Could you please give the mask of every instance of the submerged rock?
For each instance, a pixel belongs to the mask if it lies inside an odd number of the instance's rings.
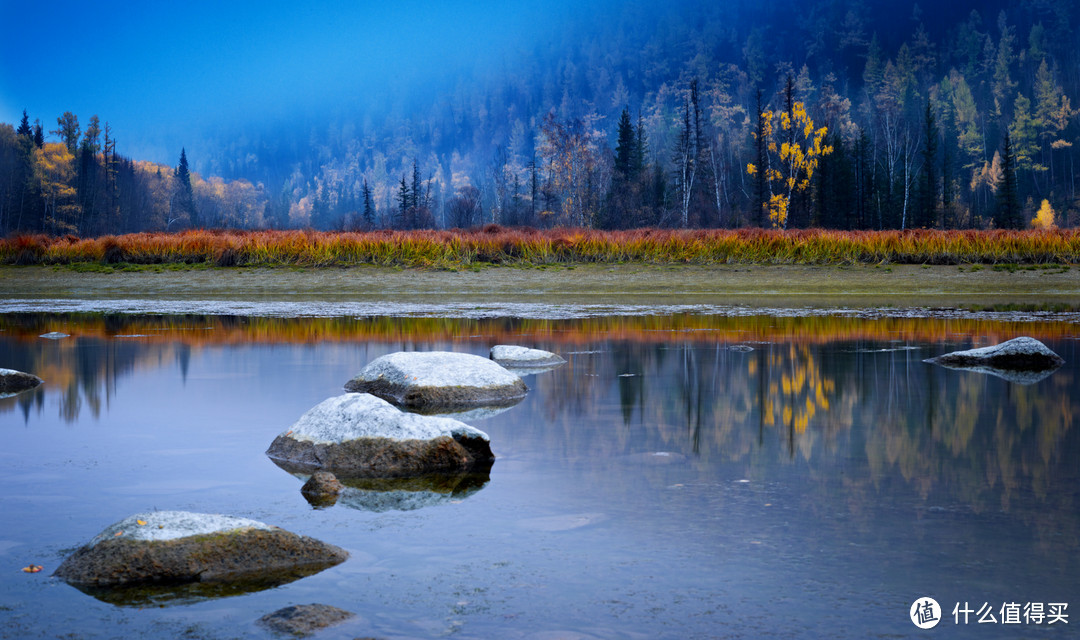
[[[42,379],[34,375],[19,371],[8,369],[0,368],[0,397],[5,397],[35,388],[44,382]]]
[[[1038,340],[1028,337],[1020,337],[993,346],[954,352],[925,360],[928,362],[954,368],[980,368],[1005,372],[1041,372],[1055,370],[1063,364],[1064,360]]]
[[[536,369],[545,371],[553,369],[566,363],[565,359],[558,355],[547,351],[519,346],[505,345],[496,345],[490,349],[490,359],[510,370],[515,371],[521,370],[527,372]]]
[[[59,566],[54,575],[77,586],[96,587],[116,587],[145,584],[221,583],[254,581],[262,584],[295,580],[298,573],[305,575],[315,573],[345,560],[349,554],[341,548],[253,520],[229,516],[175,511],[160,511],[134,515],[110,526],[70,556]]]
[[[291,472],[312,473],[319,470],[326,470],[345,477],[401,477],[443,472],[464,472],[489,469],[494,460],[487,434],[454,419],[418,415],[401,411],[384,400],[365,393],[350,393],[325,400],[307,412],[288,430],[275,438],[266,454],[280,466]]]
[[[334,607],[322,604],[309,604],[286,607],[260,618],[257,623],[271,631],[301,637],[309,635],[317,631],[354,617],[353,613]]]
[[[345,384],[345,388],[350,391],[372,394],[406,408],[426,411],[494,405],[503,406],[515,404],[525,396],[527,388],[521,378],[491,360],[470,354],[443,352],[398,352],[377,358],[364,367],[358,375]]]
[[[344,487],[334,474],[326,471],[316,471],[304,484],[301,489],[301,493],[310,504],[315,507],[324,507],[333,506],[336,502],[340,493]]]

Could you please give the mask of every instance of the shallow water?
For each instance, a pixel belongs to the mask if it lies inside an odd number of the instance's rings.
[[[255,620],[284,606],[318,602],[353,611],[357,617],[317,637],[514,638],[908,637],[921,633],[907,617],[915,598],[934,596],[945,610],[940,628],[951,637],[1071,637],[1080,617],[1052,625],[1002,625],[999,608],[1006,603],[1065,603],[1080,608],[1080,414],[1078,326],[1068,321],[1004,322],[995,319],[684,314],[570,319],[319,318],[9,314],[0,316],[0,365],[37,373],[48,382],[35,391],[0,401],[0,637],[268,637]],[[486,482],[467,482],[462,490],[380,492],[361,486],[330,508],[312,509],[300,495],[301,480],[276,467],[262,452],[309,407],[332,395],[371,358],[398,350],[454,350],[482,354],[501,342],[561,352],[569,364],[526,379],[530,395],[511,410],[469,422],[488,433],[498,458]],[[110,605],[48,576],[68,553],[118,519],[153,508],[217,512],[258,519],[344,547],[353,555],[344,564],[279,587],[226,597],[185,599],[158,607]],[[990,344],[1018,335],[1037,336],[1066,359],[1064,368],[1030,386],[926,364],[921,360],[954,349]],[[953,622],[952,606],[966,602],[977,611],[987,602],[999,623]],[[61,341],[37,338],[50,330],[72,334]],[[21,573],[28,564],[45,565],[41,574]]]

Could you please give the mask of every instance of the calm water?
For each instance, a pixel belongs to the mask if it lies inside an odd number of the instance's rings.
[[[38,373],[48,384],[0,404],[0,637],[269,637],[254,620],[283,606],[320,602],[358,614],[318,638],[611,638],[816,637],[1075,637],[1080,620],[1080,353],[1077,326],[1066,322],[1004,323],[976,320],[676,316],[555,321],[412,319],[280,319],[0,315],[0,365]],[[301,480],[281,470],[262,454],[274,437],[378,355],[400,350],[451,350],[483,354],[497,343],[525,344],[562,353],[569,364],[525,379],[531,392],[521,404],[493,417],[469,421],[490,435],[497,460],[486,483],[455,494],[383,494],[357,489],[332,508],[313,510],[300,495]],[[114,521],[151,509],[184,509],[251,517],[344,547],[353,555],[345,564],[276,588],[241,595],[146,607],[107,604],[48,576],[66,555]],[[1065,367],[1030,386],[924,364],[921,359],[955,349],[993,343],[1018,335],[1037,336],[1067,360]],[[1068,603],[1069,625],[1000,624],[1003,603]],[[938,599],[946,618],[933,632],[918,631],[907,616],[912,601],[925,595]],[[990,606],[998,624],[954,623],[952,608]],[[73,335],[57,342],[36,337],[54,329]],[[38,575],[19,571],[30,563],[46,566]]]

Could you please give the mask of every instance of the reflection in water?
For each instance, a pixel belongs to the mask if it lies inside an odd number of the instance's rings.
[[[410,478],[339,478],[345,488],[337,496],[312,502],[312,498],[304,496],[315,508],[324,508],[335,504],[358,510],[376,512],[399,511],[410,511],[458,502],[480,491],[490,480],[489,472],[453,475],[449,474],[434,474]],[[293,473],[304,482],[311,476],[303,473]],[[288,472],[289,466],[281,461],[273,461]]]
[[[550,320],[132,318],[0,315],[0,365],[40,374],[47,382],[37,391],[0,401],[0,429],[17,441],[5,486],[14,514],[6,526],[30,522],[34,530],[1,535],[39,554],[27,540],[44,530],[57,550],[72,537],[51,527],[58,519],[90,529],[111,502],[214,503],[340,538],[357,556],[337,569],[294,585],[272,597],[317,599],[330,592],[345,606],[385,610],[386,628],[358,629],[354,635],[434,636],[441,633],[440,612],[468,597],[480,603],[475,613],[447,615],[472,625],[472,637],[502,637],[510,619],[543,631],[549,619],[598,636],[707,636],[721,624],[744,636],[856,637],[910,634],[906,601],[897,606],[898,621],[869,620],[897,601],[941,588],[950,598],[1076,600],[1076,550],[1080,550],[1078,346],[1075,325],[1063,322],[1000,323],[987,320],[673,316]],[[374,356],[393,350],[454,350],[482,354],[498,343],[523,344],[562,354],[568,364],[529,379],[530,393],[522,403],[484,422],[500,461],[489,478],[445,478],[429,484],[351,483],[338,504],[356,509],[312,510],[293,493],[300,487],[261,455],[266,441]],[[1038,337],[1067,360],[1062,369],[1030,385],[922,362],[947,351],[1000,342],[1019,335]],[[812,625],[819,606],[842,590],[844,599],[843,626]],[[70,604],[51,591],[25,609],[27,617]],[[0,595],[22,594],[27,583],[0,576]],[[36,337],[54,328],[74,336],[57,343]],[[1000,637],[972,624],[967,637]],[[427,627],[408,627],[422,616],[437,619]],[[38,474],[40,450],[52,465]],[[26,429],[6,418],[21,411]],[[237,598],[229,608],[257,608]]]
[[[248,594],[278,587],[318,573],[338,564],[330,563],[324,565],[311,565],[262,574],[258,578],[235,581],[218,581],[177,584],[145,584],[107,588],[72,584],[71,586],[101,601],[112,605],[137,608],[188,605],[207,600]]]

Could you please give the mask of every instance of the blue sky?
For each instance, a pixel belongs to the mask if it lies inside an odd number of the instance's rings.
[[[70,109],[84,125],[93,114],[111,123],[121,155],[173,163],[181,145],[190,147],[207,125],[244,120],[271,122],[299,111],[364,102],[403,82],[415,88],[464,65],[497,64],[522,51],[526,41],[554,19],[551,4],[519,1],[437,2],[410,0],[400,2],[336,1],[311,3],[266,1],[218,2],[195,0],[184,2],[73,2],[0,0],[4,37],[0,38],[0,121],[18,125],[23,108],[48,131],[56,128],[56,117]]]

